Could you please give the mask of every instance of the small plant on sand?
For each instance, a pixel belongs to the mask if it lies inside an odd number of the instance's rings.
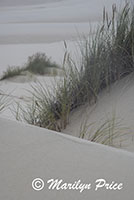
[[[3,110],[4,112],[4,109],[8,106],[9,102],[9,101],[8,97],[4,95],[2,91],[0,91],[0,114]]]
[[[35,74],[39,74],[42,75],[46,74],[48,68],[59,68],[59,66],[55,63],[50,60],[50,58],[49,58],[43,53],[38,53],[34,54],[35,55],[29,57],[28,60],[28,61],[25,68],[26,70],[31,72]]]
[[[0,80],[8,79],[9,78],[20,75],[23,70],[24,72],[24,68],[16,67],[8,67],[7,69],[3,74]]]
[[[124,140],[124,136],[130,134],[130,132],[129,128],[125,127],[124,126],[121,122],[121,120],[117,119],[115,116],[115,114],[112,115],[114,116],[106,118],[100,125],[97,125],[97,123],[91,123],[89,124],[87,119],[81,124],[80,129],[80,133],[79,137],[83,139],[86,139],[92,142],[100,143],[106,145],[112,146],[119,147],[122,145],[122,141]]]
[[[44,53],[37,53],[29,57],[27,63],[22,67],[8,67],[8,68],[3,74],[0,80],[2,80],[16,76],[20,75],[24,75],[24,72],[28,71],[34,74],[44,75],[47,74],[53,75],[57,75],[57,71],[55,71],[61,68],[56,64],[57,63],[51,61],[51,59],[47,57]]]
[[[32,124],[38,126],[47,128],[52,130],[61,131],[62,127],[64,129],[66,125],[68,122],[68,116],[70,108],[68,106],[66,92],[66,85],[64,85],[64,91],[62,91],[63,96],[61,96],[61,91],[59,91],[60,87],[57,90],[55,87],[55,93],[56,97],[50,93],[49,89],[45,89],[45,87],[39,82],[35,85],[37,86],[32,86],[33,91],[32,93],[32,97],[30,103],[26,104],[26,108],[19,105],[18,106],[16,112],[16,116],[19,120],[23,120],[30,124]],[[58,101],[54,101],[54,100],[57,96]]]

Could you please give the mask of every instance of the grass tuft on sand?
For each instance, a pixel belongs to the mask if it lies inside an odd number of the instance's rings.
[[[108,116],[102,120],[98,127],[97,122],[88,123],[88,118],[82,122],[80,127],[79,138],[86,139],[92,142],[100,143],[106,145],[113,146],[118,148],[122,146],[122,142],[124,141],[124,136],[126,135],[130,135],[131,132],[129,128],[124,126],[124,125],[121,120],[116,117],[116,113],[112,113],[112,116]]]
[[[63,79],[59,82],[55,83],[54,90],[54,94],[50,91],[45,89],[43,85],[39,83],[33,87],[34,91],[32,95],[32,104],[28,105],[26,110],[20,108],[21,112],[21,119],[31,124],[50,129],[60,131],[66,127],[69,121],[70,112],[76,108],[88,102],[91,104],[96,102],[98,95],[102,90],[106,88],[110,88],[111,84],[118,80],[119,80],[134,71],[134,8],[130,8],[129,4],[126,4],[124,8],[119,12],[115,6],[112,7],[112,16],[110,19],[104,7],[103,16],[103,22],[98,28],[95,35],[91,37],[91,35],[83,40],[80,45],[81,55],[80,62],[79,66],[74,62],[66,52],[63,63],[65,70],[65,74]],[[110,130],[114,128],[107,122],[102,128],[97,131],[97,138],[101,136],[103,135],[104,130]],[[66,42],[64,47],[67,48]],[[102,142],[104,143],[104,141],[101,137]],[[110,126],[108,129],[107,125]]]
[[[7,107],[8,106],[10,101],[7,94],[7,96],[4,95],[2,91],[0,91],[0,113],[4,111]]]
[[[29,57],[27,62],[24,67],[8,67],[6,71],[3,74],[0,80],[2,80],[10,78],[16,76],[23,75],[24,73],[24,72],[28,71],[34,74],[43,75],[48,74],[53,75],[57,75],[57,70],[61,68],[56,64],[57,63],[51,61],[51,59],[47,57],[44,53],[37,53]]]

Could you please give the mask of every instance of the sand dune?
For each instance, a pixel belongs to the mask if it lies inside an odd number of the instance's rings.
[[[48,200],[62,199],[66,200],[71,199],[84,200],[91,199],[95,200],[97,199],[102,200],[106,199],[113,200],[132,200],[134,193],[133,189],[134,169],[134,154],[112,148],[78,139],[54,132],[32,126],[19,123],[4,119],[0,119],[0,164],[0,199],[5,200],[11,200],[38,199],[43,200],[44,198]],[[81,193],[77,190],[49,190],[48,187],[47,180],[52,179],[61,179],[65,182],[72,183],[79,180],[83,183],[91,183],[93,187],[89,190],[85,190]],[[123,183],[123,189],[119,191],[115,190],[107,190],[105,187],[101,188],[97,191],[95,191],[95,181],[100,178],[105,179],[109,184],[113,181],[117,183]],[[46,186],[40,191],[33,190],[32,185],[32,180],[38,177],[42,178]]]
[[[134,114],[133,104],[134,100],[134,74],[131,75],[115,83],[109,91],[104,90],[100,95],[98,101],[95,105],[84,105],[71,114],[69,125],[61,134],[41,128],[10,120],[9,119],[15,120],[10,107],[1,114],[0,123],[0,199],[3,200],[63,200],[85,200],[89,199],[94,200],[132,200],[134,196],[133,182],[134,178],[134,152],[134,142],[133,138],[134,122],[133,124]],[[59,64],[62,64],[65,51],[63,40],[66,40],[69,52],[74,57],[80,54],[76,51],[78,45],[77,41],[78,33],[86,35],[89,31],[89,23],[96,27],[96,24],[101,21],[102,11],[104,4],[109,12],[113,3],[117,3],[120,7],[125,0],[29,0],[0,0],[0,75],[4,72],[8,65],[18,65],[22,66],[25,64],[27,57],[37,52],[44,52],[55,61]],[[121,148],[126,150],[117,149],[83,140],[79,139],[80,126],[87,118],[87,123],[96,122],[94,128],[95,130],[113,111],[116,112],[116,117],[122,120],[124,125],[129,128],[129,135],[126,134],[127,140],[121,143]],[[23,104],[29,100],[26,89],[32,89],[26,77],[21,76],[0,82],[0,88],[6,95],[10,94],[11,106],[14,106],[16,101]],[[79,181],[84,184],[91,184],[91,189],[85,189],[81,194],[79,189],[71,189],[49,190],[47,180],[54,179],[63,180],[63,183],[74,183]],[[46,77],[37,76],[30,79],[33,85],[38,79],[46,88],[51,86],[54,79],[47,76]],[[32,186],[32,181],[39,176],[44,182],[44,188],[40,191],[36,191]],[[96,180],[101,179],[106,181],[108,186],[103,186],[96,191]],[[113,185],[117,187],[121,183],[121,189],[113,190]],[[40,186],[40,181],[36,186],[37,190]],[[109,190],[108,184],[111,185]]]
[[[133,107],[134,97],[134,74],[132,74],[127,77],[113,84],[111,88],[109,90],[105,90],[99,95],[97,103],[92,106],[87,104],[76,110],[71,115],[69,124],[64,132],[69,134],[73,134],[74,136],[79,137],[80,131],[80,126],[86,122],[87,125],[92,123],[96,123],[92,126],[92,131],[94,131],[102,125],[107,119],[111,119],[114,114],[116,122],[120,121],[121,127],[125,127],[125,136],[124,141],[121,142],[121,144],[120,148],[126,149],[130,151],[134,152],[134,139],[133,141],[134,133],[134,125],[133,121],[134,117],[134,111]],[[87,135],[89,134],[88,133],[91,128],[91,126],[90,125],[87,131]]]
[[[62,200],[85,200],[89,199],[96,200],[132,200],[134,196],[133,184],[134,176],[134,154],[129,151],[134,151],[134,142],[133,138],[134,122],[133,124],[134,114],[133,106],[134,98],[134,74],[131,75],[115,83],[109,91],[104,90],[100,95],[98,101],[95,105],[85,105],[72,113],[69,124],[64,132],[60,134],[59,133],[13,121],[5,118],[14,119],[11,110],[7,109],[1,114],[0,123],[0,199],[3,200]],[[95,27],[97,23],[101,21],[102,11],[104,4],[108,12],[110,12],[112,3],[116,3],[120,7],[125,0],[29,0],[0,0],[0,76],[8,65],[18,65],[23,66],[29,56],[37,52],[44,52],[55,61],[59,64],[62,64],[65,51],[63,40],[67,41],[68,50],[74,58],[77,53],[77,42],[78,34],[88,34],[89,30],[89,24]],[[130,134],[125,136],[128,138],[120,146],[123,150],[89,142],[89,141],[78,139],[79,135],[80,126],[87,118],[87,123],[96,122],[94,129],[98,127],[114,110],[118,119],[122,119],[125,126],[129,128]],[[25,82],[27,77],[17,77],[0,82],[0,88],[6,95],[10,94],[11,106],[17,101],[23,103],[28,100],[26,89],[31,89],[29,82]],[[91,183],[91,189],[83,191],[81,194],[79,190],[49,190],[47,180],[54,179],[62,180],[66,183],[72,183],[79,181],[86,184]],[[99,179],[104,179],[108,183],[114,185],[122,184],[123,189],[119,190],[108,189],[104,186],[95,192],[96,185],[95,181]],[[47,87],[51,88],[53,79],[47,76],[45,77],[38,76],[33,78],[31,83],[34,85],[37,79]],[[44,188],[40,191],[35,191],[32,187],[32,181],[39,176],[44,182]]]

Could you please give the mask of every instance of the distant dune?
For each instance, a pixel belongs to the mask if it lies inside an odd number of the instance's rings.
[[[1,0],[0,3],[0,8],[2,6],[3,7],[12,6],[16,6],[31,5],[42,4],[47,3],[61,1],[63,0],[22,0],[24,1],[20,0]]]

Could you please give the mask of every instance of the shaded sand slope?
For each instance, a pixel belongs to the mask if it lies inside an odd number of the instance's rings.
[[[130,151],[134,151],[134,139],[133,141],[134,133],[134,81],[134,75],[133,73],[128,76],[113,84],[111,88],[103,91],[99,96],[98,99],[97,103],[92,105],[87,104],[81,107],[73,112],[70,118],[70,122],[65,131],[63,132],[79,137],[80,131],[80,126],[86,122],[84,121],[87,121],[86,125],[93,123],[94,123],[92,131],[95,130],[101,126],[107,119],[111,120],[113,116],[115,117],[115,121],[120,123],[121,128],[125,127],[124,128],[125,132],[124,132],[126,136],[124,141],[121,142],[121,148],[124,148]],[[89,132],[91,128],[91,126],[90,125],[89,128]]]
[[[74,138],[70,136],[66,136],[58,133],[28,125],[26,125],[1,118],[0,121],[0,174],[0,199],[5,200],[29,200],[45,200],[62,200],[60,199],[69,200],[85,200],[89,199],[96,200],[132,200],[134,195],[133,185],[134,175],[134,154],[120,150]],[[64,182],[74,182],[80,180],[84,183],[92,184],[91,190],[86,190],[81,193],[78,191],[68,190],[64,191],[48,190],[47,180],[52,179],[63,179]],[[118,183],[123,183],[123,189],[119,191],[109,191],[104,188],[94,192],[95,180],[101,178],[105,179],[110,182],[114,181]],[[31,186],[31,181],[37,177],[43,178],[45,185],[43,190],[39,192],[33,190]]]

